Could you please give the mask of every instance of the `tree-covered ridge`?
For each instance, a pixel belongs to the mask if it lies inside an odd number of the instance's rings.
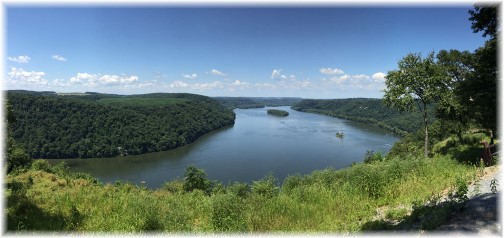
[[[232,109],[238,108],[242,109],[255,108],[263,108],[266,106],[291,106],[301,101],[303,98],[291,97],[278,97],[280,98],[274,97],[215,97],[215,99],[222,103],[226,107]]]
[[[421,128],[422,122],[421,116],[419,112],[401,112],[397,110],[386,107],[382,99],[356,98],[350,99],[332,99],[328,100],[316,99],[306,99],[294,105],[292,109],[305,112],[311,112],[357,121],[374,124],[391,131],[397,134],[402,135],[415,132]],[[429,110],[434,110],[430,105]]]
[[[108,157],[127,154],[138,154],[172,149],[192,142],[205,133],[224,126],[234,124],[235,114],[213,99],[199,95],[187,94],[151,94],[126,96],[102,94],[94,94],[82,96],[59,96],[52,94],[43,94],[19,92],[7,92],[7,99],[17,120],[9,124],[11,136],[23,147],[32,158],[77,158]],[[171,98],[176,99],[177,103],[158,104],[157,100],[166,101]],[[99,103],[104,99],[112,99],[118,102],[110,105]],[[141,101],[143,103],[120,103],[122,97],[127,102],[136,102]]]

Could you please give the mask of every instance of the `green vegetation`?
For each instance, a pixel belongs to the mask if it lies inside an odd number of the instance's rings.
[[[413,133],[420,129],[422,124],[421,114],[417,112],[400,112],[399,110],[387,108],[382,99],[375,99],[357,98],[353,99],[307,99],[300,101],[291,108],[298,111],[316,113],[340,118],[368,123],[376,125],[399,135],[403,136],[409,133]],[[433,107],[429,106],[429,110],[434,111]]]
[[[235,115],[231,110],[225,108],[214,100],[203,96],[188,94],[153,94],[125,96],[98,94],[87,94],[83,96],[57,96],[53,94],[39,94],[32,92],[14,92],[8,91],[7,100],[11,107],[16,120],[9,123],[9,132],[18,145],[23,148],[31,158],[77,158],[108,157],[131,154],[138,154],[172,149],[192,142],[205,133],[234,123]]]
[[[268,115],[271,115],[281,117],[285,117],[289,115],[289,113],[287,111],[274,109],[268,109],[267,112]]]
[[[104,98],[97,100],[98,103],[108,105],[112,105],[123,106],[127,105],[132,106],[161,106],[173,104],[186,102],[190,101],[190,99],[184,98],[151,98],[145,97],[147,98],[131,97],[117,97],[115,98]]]
[[[226,107],[232,109],[238,108],[242,109],[255,108],[263,108],[266,106],[274,106],[272,107],[281,106],[291,106],[297,103],[302,100],[301,98],[285,97],[275,98],[277,97],[215,97],[216,100],[220,102]]]

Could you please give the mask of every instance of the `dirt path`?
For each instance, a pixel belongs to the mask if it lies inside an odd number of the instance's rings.
[[[439,231],[453,232],[462,234],[473,233],[480,235],[498,235],[502,236],[502,226],[499,212],[498,211],[500,207],[498,202],[501,195],[501,183],[504,184],[504,182],[499,175],[500,165],[485,168],[485,174],[479,180],[468,187],[468,195],[469,199],[466,207],[463,212],[459,213],[455,217],[445,224],[438,228]],[[493,193],[491,190],[491,184],[493,179],[497,179],[497,193]]]

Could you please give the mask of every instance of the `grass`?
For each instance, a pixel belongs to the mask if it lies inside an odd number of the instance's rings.
[[[121,106],[131,105],[132,106],[161,106],[179,103],[190,101],[190,99],[184,98],[152,98],[134,97],[130,98],[124,97],[120,97],[122,98],[103,98],[98,100],[97,102],[101,104]]]

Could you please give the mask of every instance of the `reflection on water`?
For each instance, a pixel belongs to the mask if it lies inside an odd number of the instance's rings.
[[[164,182],[178,177],[182,178],[186,167],[192,164],[205,170],[209,179],[221,181],[226,184],[235,181],[249,182],[260,179],[270,171],[281,181],[289,174],[305,174],[315,170],[328,167],[339,168],[347,167],[353,162],[362,161],[364,155],[367,150],[387,152],[391,146],[398,138],[382,129],[362,123],[355,122],[314,114],[299,112],[292,110],[288,107],[280,107],[289,112],[289,116],[284,118],[272,117],[265,112],[269,108],[249,109],[236,109],[236,120],[235,125],[224,128],[208,133],[191,144],[169,151],[114,158],[54,160],[50,163],[65,161],[73,171],[89,172],[104,182],[111,182],[119,180],[136,182],[146,181],[146,185],[153,188],[160,187]],[[345,136],[342,141],[336,137],[335,132],[343,131]]]

